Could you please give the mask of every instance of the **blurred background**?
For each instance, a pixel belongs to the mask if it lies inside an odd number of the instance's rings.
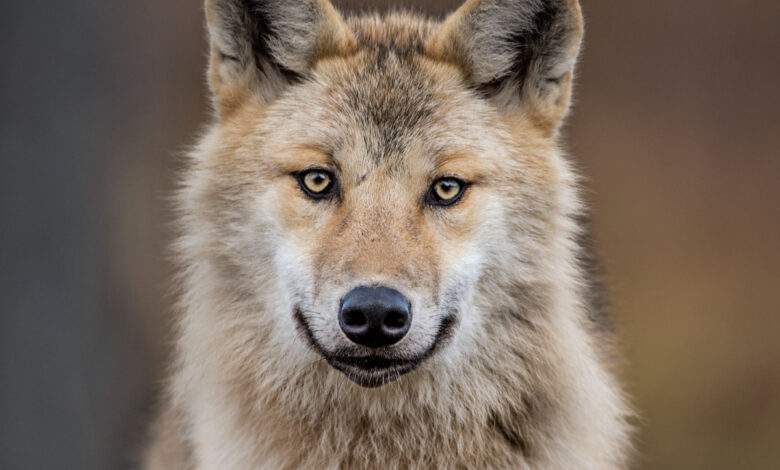
[[[612,302],[627,357],[624,378],[641,415],[636,469],[780,469],[780,56],[780,3],[773,0],[623,0],[619,2],[583,0],[587,21],[587,41],[580,69],[575,110],[567,130],[568,147],[588,177],[596,235],[608,271]],[[167,294],[171,269],[166,257],[170,218],[166,203],[180,155],[209,117],[203,74],[206,48],[200,2],[75,0],[68,2],[0,0],[0,48],[3,59],[0,81],[0,469],[132,469],[162,375],[171,298]],[[335,2],[349,10],[406,6],[440,16],[458,1],[353,1]]]

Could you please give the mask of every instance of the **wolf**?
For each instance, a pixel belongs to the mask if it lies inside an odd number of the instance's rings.
[[[578,0],[469,0],[441,21],[403,12],[345,17],[327,0],[206,0],[205,5],[210,48],[208,79],[213,98],[214,119],[189,157],[176,198],[180,232],[174,248],[179,265],[180,304],[175,353],[163,402],[144,460],[145,469],[442,468],[625,469],[630,455],[631,410],[617,379],[613,328],[604,312],[589,244],[579,178],[559,145],[561,128],[570,106],[575,68],[583,36],[583,18]]]

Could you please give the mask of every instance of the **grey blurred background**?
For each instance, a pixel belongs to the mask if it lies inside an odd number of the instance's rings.
[[[580,70],[575,111],[567,130],[568,146],[588,177],[597,238],[609,275],[614,313],[620,325],[626,358],[624,378],[641,414],[636,469],[780,469],[780,25],[780,2],[769,0],[623,0],[619,2],[583,0],[587,21],[587,42]],[[162,375],[171,298],[167,295],[170,270],[165,254],[170,222],[166,201],[181,153],[209,118],[203,76],[206,48],[200,2],[77,0],[67,2],[2,0],[0,22],[0,319],[0,469],[132,469]],[[390,3],[442,15],[458,1],[397,1],[337,1],[344,8],[382,8]]]

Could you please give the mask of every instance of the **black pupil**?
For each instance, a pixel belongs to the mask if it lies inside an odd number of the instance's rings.
[[[325,175],[321,173],[315,173],[312,178],[312,182],[315,187],[319,187],[325,183],[326,183],[327,179]]]
[[[442,193],[446,194],[450,194],[453,190],[457,189],[457,183],[450,181],[443,181],[440,183],[440,187],[442,191]]]

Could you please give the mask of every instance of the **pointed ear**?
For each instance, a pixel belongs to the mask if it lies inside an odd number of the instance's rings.
[[[305,76],[317,60],[330,55],[345,53],[354,46],[354,39],[338,12],[327,0],[206,0],[206,13],[210,43],[210,57],[209,80],[218,112],[225,113],[252,94],[269,103],[286,87]]]
[[[472,86],[505,110],[525,111],[540,125],[552,132],[557,131],[569,108],[574,68],[583,36],[583,18],[578,0],[469,0],[447,19],[428,45],[429,53],[443,60],[457,63],[464,71]]]

